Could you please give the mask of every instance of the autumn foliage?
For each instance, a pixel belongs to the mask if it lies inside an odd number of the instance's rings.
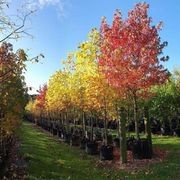
[[[44,87],[40,87],[39,91],[39,95],[37,97],[37,107],[41,108],[45,108],[45,100],[47,88],[47,85],[42,86]]]
[[[79,119],[83,122],[84,114],[89,117],[94,116],[104,119],[106,129],[106,120],[112,120],[119,119],[121,126],[121,142],[124,147],[126,146],[126,135],[125,131],[126,127],[126,114],[124,110],[128,111],[133,109],[134,116],[132,118],[135,122],[135,129],[137,134],[137,138],[139,137],[138,126],[138,99],[141,98],[141,100],[150,93],[151,88],[156,85],[161,85],[168,79],[168,72],[161,63],[168,60],[168,56],[163,56],[163,50],[166,45],[167,47],[167,42],[162,42],[159,33],[162,27],[162,23],[160,23],[156,26],[152,25],[152,19],[148,15],[148,11],[149,5],[145,3],[137,3],[133,10],[129,11],[127,18],[123,19],[120,11],[116,10],[112,23],[112,25],[108,25],[105,17],[103,17],[100,28],[100,32],[94,28],[88,35],[87,40],[81,43],[75,51],[70,53],[64,63],[64,69],[58,71],[50,77],[48,88],[45,85],[40,91],[36,101],[35,100],[36,106],[32,106],[29,111],[33,112],[35,107],[39,107],[42,108],[45,114],[52,114],[57,119],[61,117],[67,122],[69,118],[74,120]],[[123,162],[126,162],[126,148],[121,151],[124,156]]]
[[[64,62],[64,70],[57,71],[49,80],[48,89],[45,85],[40,91],[36,102],[38,107],[45,108],[49,111],[55,112],[56,111],[68,112],[70,109],[74,108],[80,112],[98,112],[103,116],[105,107],[106,109],[108,117],[113,119],[117,118],[117,100],[126,99],[133,102],[134,106],[135,122],[137,118],[138,97],[146,95],[147,96],[149,90],[152,86],[164,83],[168,77],[168,71],[162,66],[161,61],[165,61],[169,58],[162,56],[163,49],[167,44],[167,42],[161,42],[159,32],[162,27],[162,23],[160,23],[156,26],[151,25],[153,20],[148,15],[148,11],[149,5],[145,3],[137,3],[133,10],[129,11],[127,18],[123,19],[120,11],[116,10],[113,20],[112,25],[108,25],[105,17],[103,17],[99,33],[95,28],[88,35],[88,39],[80,44],[75,52],[70,52],[66,60]],[[128,102],[127,104],[132,104]]]
[[[117,89],[117,93],[119,93],[121,98],[123,97],[127,98],[131,95],[134,106],[134,117],[136,128],[137,137],[139,137],[138,126],[138,107],[137,105],[138,97],[143,95],[147,95],[148,91],[151,87],[155,85],[159,85],[163,83],[167,80],[168,76],[168,72],[160,62],[168,60],[168,57],[161,56],[163,49],[167,44],[167,42],[162,43],[158,33],[161,28],[162,24],[160,23],[156,26],[151,26],[152,20],[148,15],[148,11],[149,5],[145,3],[140,3],[135,6],[133,10],[128,13],[128,17],[123,21],[122,16],[119,10],[116,10],[113,21],[111,26],[107,25],[106,18],[103,18],[101,25],[100,32],[100,57],[98,63],[101,71],[105,76],[109,84]]]
[[[149,7],[147,4],[143,3],[144,4],[137,4],[133,10],[128,13],[128,17],[124,20],[122,20],[122,15],[118,10],[115,12],[113,21],[111,26],[108,25],[104,17],[101,24],[101,43],[100,52],[99,65],[102,71],[105,75],[111,85],[118,88],[132,91],[136,91],[141,89],[148,88],[153,85],[163,83],[167,78],[167,70],[163,68],[162,64],[160,64],[160,61],[164,61],[168,59],[168,57],[159,57],[162,53],[163,48],[166,46],[166,42],[161,43],[160,38],[158,32],[161,28],[161,23],[156,26],[151,26],[152,19],[148,16],[147,11]]]
[[[7,43],[2,43],[0,46],[0,127],[1,127],[0,131],[1,139],[4,137],[11,135],[19,124],[20,120],[22,117],[24,109],[26,102],[26,91],[23,73],[24,65],[24,61],[26,60],[26,56],[23,50],[19,50],[15,53],[11,44]]]

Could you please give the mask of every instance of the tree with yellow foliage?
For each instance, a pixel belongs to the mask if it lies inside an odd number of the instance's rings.
[[[52,75],[49,81],[47,93],[46,91],[46,109],[50,114],[55,113],[55,114],[57,117],[60,113],[61,115],[61,119],[66,121],[67,124],[68,122],[68,110],[71,109],[71,100],[70,95],[71,87],[70,80],[71,74],[64,71],[58,71],[53,75]]]

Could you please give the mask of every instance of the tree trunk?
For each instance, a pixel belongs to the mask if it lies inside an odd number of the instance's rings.
[[[66,128],[69,133],[70,130],[70,125],[69,121],[68,112],[65,112],[65,116]]]
[[[61,116],[63,128],[65,125],[64,121],[65,122],[64,120],[65,118],[64,117],[64,113],[62,112]]]
[[[107,133],[108,135],[107,130],[107,112],[105,108],[104,110],[104,135],[105,141],[105,145],[107,145]]]
[[[133,96],[134,100],[134,108],[133,106],[134,110],[134,114],[135,128],[136,138],[139,139],[139,133],[138,120],[138,111],[137,98],[135,92],[134,94],[134,98]]]
[[[120,151],[121,159],[121,163],[127,163],[127,151],[126,136],[126,119],[125,115],[124,108],[121,108],[119,114],[120,112],[119,116],[120,115],[119,121],[118,125],[119,123],[119,127],[120,133],[119,131],[120,137],[119,137],[120,139]]]
[[[152,141],[151,130],[151,126],[150,121],[148,108],[146,106],[144,109],[144,116],[145,130],[147,139],[149,143],[150,154],[152,157]]]
[[[93,116],[89,117],[91,118],[91,139],[93,142]]]
[[[59,111],[58,116],[61,127],[63,124],[62,119],[62,115]]]
[[[128,123],[130,123],[130,109],[128,105],[127,114],[127,118],[126,118]],[[128,130],[128,137],[130,137],[130,135],[129,126],[127,132]]]
[[[84,136],[86,133],[86,129],[85,118],[85,114],[83,110],[82,115],[82,125]]]

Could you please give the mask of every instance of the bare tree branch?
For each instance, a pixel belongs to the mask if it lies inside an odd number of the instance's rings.
[[[36,11],[30,11],[29,13],[25,14],[25,15],[22,20],[22,24],[21,25],[17,27],[11,32],[2,39],[0,40],[0,44],[1,43],[10,38],[12,38],[13,35],[18,34],[25,33],[23,34],[28,34],[29,36],[29,33],[28,33],[21,29],[23,29],[24,28],[26,21],[29,16],[35,12]],[[2,23],[4,22],[2,21],[1,21]],[[6,22],[5,22],[6,24],[8,23]],[[8,25],[10,25],[9,23]]]

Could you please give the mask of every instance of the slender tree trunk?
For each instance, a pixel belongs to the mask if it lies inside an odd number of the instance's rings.
[[[50,112],[48,110],[48,121],[51,121],[50,116]]]
[[[83,110],[82,115],[82,126],[84,134],[85,136],[86,132],[86,127],[85,118],[85,114]]]
[[[73,121],[76,128],[76,123],[75,112],[75,108],[73,108]]]
[[[128,105],[127,114],[127,121],[129,124],[130,120],[130,109]],[[129,126],[127,132],[128,130],[128,137],[130,137],[130,135]]]
[[[65,113],[65,118],[66,126],[68,128],[66,128],[68,132],[70,129],[68,116],[68,113],[66,111]]]
[[[105,141],[105,145],[107,145],[107,133],[108,135],[107,130],[107,112],[105,107],[104,112],[104,135]]]
[[[127,151],[126,136],[126,128],[125,123],[126,125],[126,119],[125,115],[124,108],[121,108],[119,114],[120,112],[119,116],[120,115],[119,121],[118,125],[119,123],[119,128],[120,132],[119,130],[120,138],[119,136],[120,140],[120,148],[121,160],[120,158],[122,164],[123,163],[127,163]]]
[[[91,119],[91,139],[93,142],[93,114],[92,112]]]
[[[61,113],[59,111],[58,114],[59,124],[62,125],[62,120]]]
[[[138,120],[138,111],[137,98],[135,93],[133,99],[134,97],[134,108],[133,106],[134,110],[134,114],[135,128],[136,138],[139,139],[139,133]]]
[[[150,121],[148,108],[146,106],[144,109],[144,116],[145,130],[147,139],[149,143],[150,156],[151,155],[152,157],[152,141],[151,130],[151,126]]]
[[[61,115],[62,123],[63,128],[64,126],[64,113],[62,111]]]
[[[80,120],[82,126],[83,134],[84,132],[84,121],[83,116],[83,112],[82,110],[80,117],[81,117]],[[82,119],[81,120],[81,118],[82,118]]]

